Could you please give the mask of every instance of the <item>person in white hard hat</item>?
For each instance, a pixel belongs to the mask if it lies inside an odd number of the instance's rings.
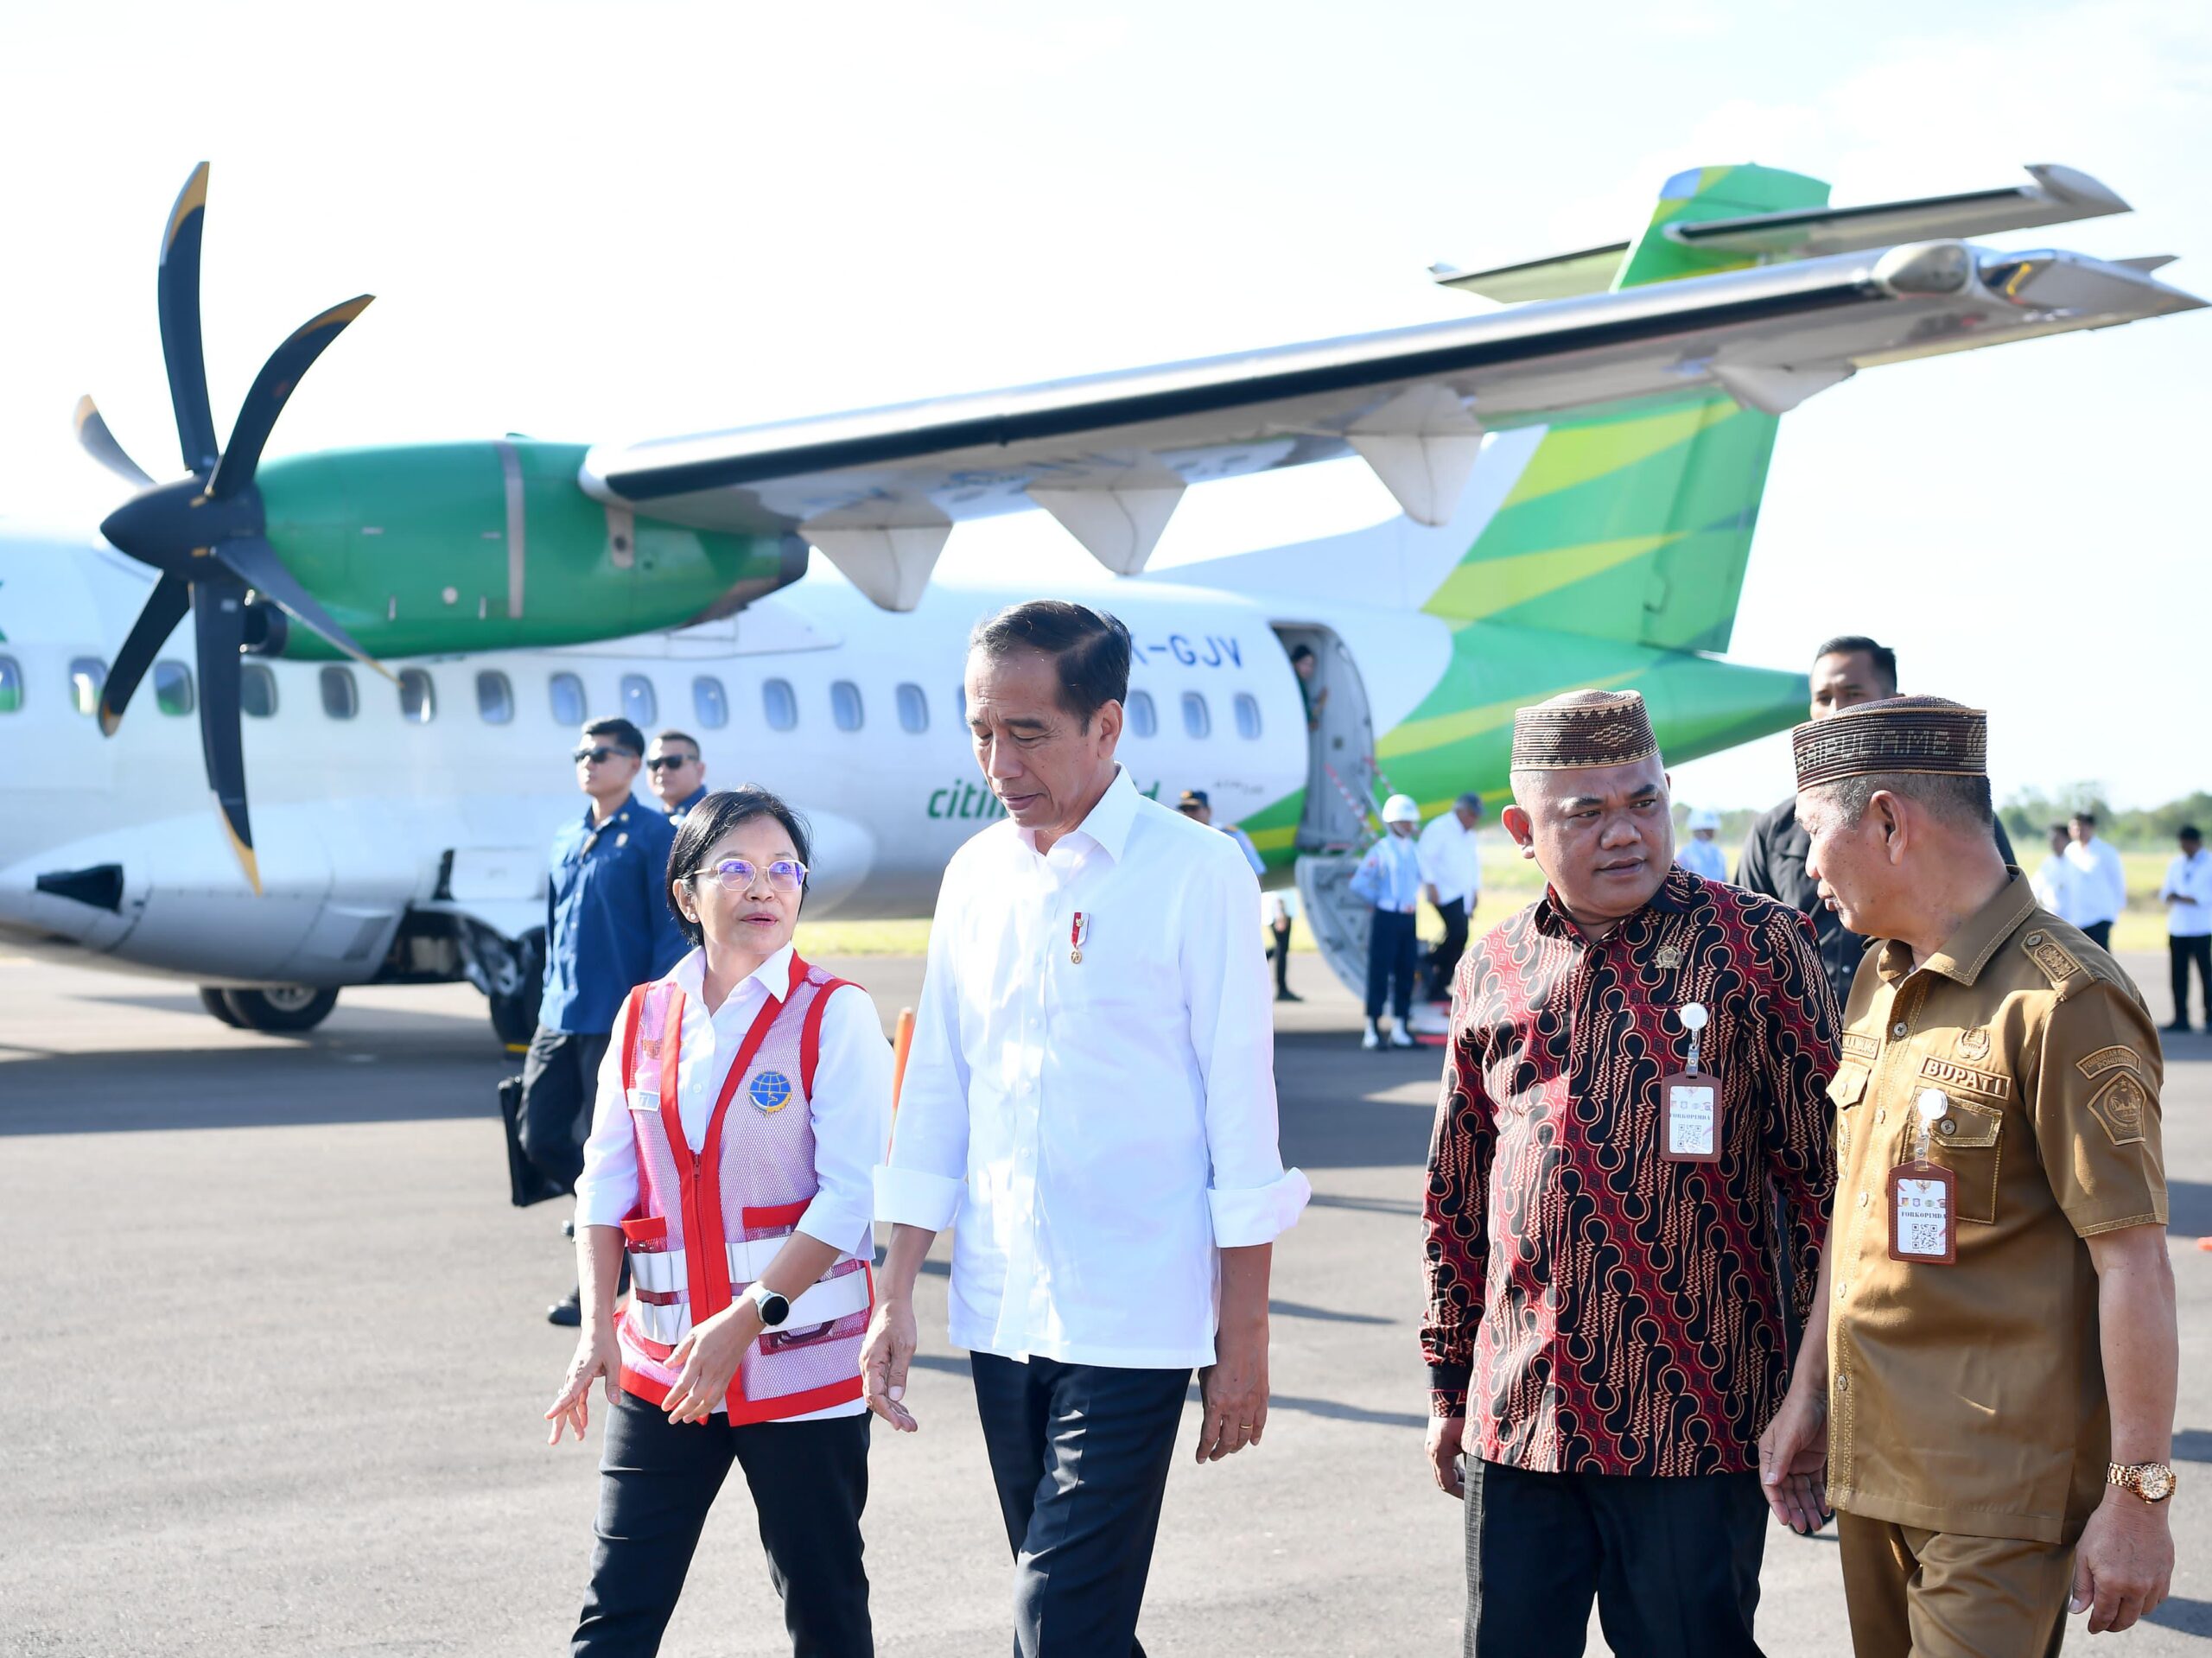
[[[1414,1046],[1408,1027],[1417,956],[1415,915],[1423,880],[1416,835],[1421,820],[1420,806],[1409,795],[1392,794],[1382,808],[1385,835],[1370,848],[1350,883],[1351,890],[1374,906],[1370,922],[1363,1049],[1375,1050],[1383,1043],[1377,1026],[1388,990],[1395,1015],[1388,1042],[1393,1047]]]
[[[1691,810],[1687,819],[1691,838],[1677,847],[1676,861],[1689,871],[1708,880],[1724,881],[1728,878],[1726,855],[1716,842],[1720,823],[1719,812],[1707,807]]]

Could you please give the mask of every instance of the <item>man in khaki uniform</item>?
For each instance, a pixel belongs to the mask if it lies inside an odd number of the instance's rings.
[[[2091,1610],[2090,1631],[2125,1629],[2165,1598],[2173,1560],[2165,1506],[2178,1354],[2159,1135],[2158,1038],[2137,989],[2107,953],[2037,905],[2025,879],[1999,861],[1991,837],[1984,714],[1932,697],[1874,702],[1795,732],[1799,816],[1810,833],[1809,870],[1848,928],[1874,939],[1853,988],[1834,1084],[1840,1177],[1818,1303],[1799,1364],[1827,1369],[1828,1389],[1794,1388],[1762,1443],[1762,1473],[1785,1521],[1784,1480],[1826,1466],[1859,1658],[2013,1658],[2058,1650],[2067,1610]]]

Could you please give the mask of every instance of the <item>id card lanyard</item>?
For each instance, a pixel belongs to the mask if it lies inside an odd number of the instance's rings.
[[[1955,1172],[1929,1161],[1930,1140],[1936,1123],[1948,1113],[1950,1102],[1942,1089],[1927,1089],[1916,1097],[1917,1125],[1912,1161],[1894,1166],[1887,1176],[1891,1259],[1904,1262],[1950,1265],[1955,1261]]]
[[[1689,1037],[1686,1070],[1662,1077],[1660,1083],[1662,1108],[1662,1155],[1669,1161],[1718,1162],[1724,1135],[1719,1077],[1700,1068],[1700,1033],[1709,1022],[1707,1012],[1702,1005],[1693,1001],[1678,1009],[1677,1018]]]

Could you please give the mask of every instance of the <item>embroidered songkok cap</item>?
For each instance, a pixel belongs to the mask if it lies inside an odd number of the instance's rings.
[[[1643,698],[1636,691],[1605,692],[1586,690],[1566,693],[1537,705],[1519,709],[1515,715],[1510,765],[1514,771],[1577,769],[1626,763],[1653,756],[1658,751]]]
[[[1791,734],[1799,791],[1862,775],[1890,773],[1986,776],[1986,714],[1939,696],[1904,696],[1856,705],[1824,720],[1798,725]]]

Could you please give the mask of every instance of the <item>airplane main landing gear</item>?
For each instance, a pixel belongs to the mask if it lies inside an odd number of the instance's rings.
[[[275,985],[246,989],[200,987],[200,996],[207,1012],[228,1026],[271,1033],[301,1033],[318,1026],[335,1007],[339,994],[337,988],[296,985]]]

